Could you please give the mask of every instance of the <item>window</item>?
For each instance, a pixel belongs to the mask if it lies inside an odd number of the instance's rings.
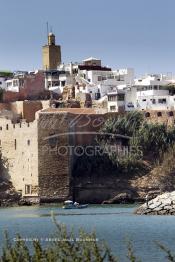
[[[61,84],[62,87],[66,86],[65,85],[65,81],[62,81]]]
[[[164,98],[162,99],[158,99],[158,103],[162,104],[166,104],[166,99]]]
[[[156,104],[156,99],[151,99],[149,100],[153,103],[151,104]]]
[[[52,86],[59,86],[60,84],[60,82],[58,81],[54,81],[53,83],[52,81]]]
[[[31,194],[31,187],[33,186],[29,185],[25,185],[25,194]]]
[[[7,87],[8,87],[12,86],[12,82],[7,82]]]
[[[15,151],[17,147],[17,143],[16,138],[14,142],[15,149]]]
[[[101,97],[100,93],[95,93],[95,100],[101,99],[99,98]]]
[[[124,96],[125,98],[124,94],[118,94],[117,98],[118,96],[118,101],[124,101]]]
[[[18,86],[18,80],[13,80],[13,84],[14,88],[16,86]]]
[[[28,147],[30,144],[30,140],[27,140]]]
[[[161,117],[162,115],[161,111],[160,113],[159,111],[157,114],[158,117]]]
[[[143,102],[147,101],[145,100],[147,99],[142,99]]]
[[[9,128],[8,123],[6,126],[6,130],[10,129]]]
[[[158,86],[155,85],[154,88],[154,90],[158,90]]]
[[[116,106],[110,106],[110,111],[116,111]]]
[[[108,97],[108,101],[117,101],[117,95],[109,95]]]

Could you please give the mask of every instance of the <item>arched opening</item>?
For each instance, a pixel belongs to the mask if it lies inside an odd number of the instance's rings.
[[[173,111],[169,111],[171,112],[168,112],[168,116],[173,117],[171,116],[175,116],[174,115]]]
[[[157,112],[157,116],[160,117],[162,116],[162,112]]]
[[[145,117],[150,117],[150,113],[148,112],[146,112],[145,115]]]

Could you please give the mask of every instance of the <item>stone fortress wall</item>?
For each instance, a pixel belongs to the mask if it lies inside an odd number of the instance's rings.
[[[3,168],[3,175],[11,180],[15,188],[21,192],[23,196],[38,196],[38,146],[37,125],[37,121],[30,123],[23,121],[20,123],[12,124],[11,120],[0,118],[0,142],[2,157],[6,161],[5,168]]]
[[[103,121],[115,113],[98,114],[94,109],[74,109],[70,108],[64,109],[52,109],[48,109],[37,112],[37,118],[32,122],[27,122],[21,119],[21,123],[12,124],[11,120],[0,117],[0,144],[3,158],[7,159],[6,168],[3,169],[3,174],[10,179],[17,190],[21,191],[23,196],[28,197],[34,197],[39,195],[42,199],[59,200],[63,200],[72,195],[72,187],[73,183],[72,178],[72,167],[75,156],[67,152],[62,155],[58,153],[58,148],[77,145],[86,145],[92,142],[94,135],[90,133],[98,131]],[[174,125],[175,121],[175,111],[165,111],[161,112],[145,111],[143,113],[147,121],[152,121],[161,123],[165,123],[169,125]],[[86,136],[83,132],[89,132]],[[32,111],[32,116],[33,118],[34,111]]]
[[[38,173],[40,193],[39,193],[41,200],[53,201],[54,200],[64,200],[73,196],[73,186],[72,169],[75,156],[73,149],[76,145],[87,145],[92,143],[94,136],[91,132],[98,131],[100,126],[97,119],[98,118],[103,115],[95,114],[95,110],[71,109],[65,108],[67,109],[49,109],[39,113],[38,124],[38,152],[39,166]]]
[[[66,148],[69,144],[68,123],[68,113],[52,114],[54,113],[44,112],[39,114],[38,125],[38,157],[39,161],[38,172],[39,186],[40,190],[39,193],[41,201],[51,201],[58,200],[60,201],[68,198],[70,194],[70,170],[69,166],[70,164],[70,160],[68,152],[63,153],[58,155],[58,150],[60,146],[65,146]]]
[[[163,123],[167,125],[174,125],[175,123],[175,111],[170,111],[167,110],[163,111],[142,111],[144,115],[144,116],[148,122],[159,123]]]

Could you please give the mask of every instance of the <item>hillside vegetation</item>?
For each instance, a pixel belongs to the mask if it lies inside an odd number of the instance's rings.
[[[131,192],[133,199],[143,199],[148,192],[154,196],[163,191],[170,191],[175,189],[175,163],[174,159],[175,155],[175,130],[174,126],[167,126],[163,124],[147,122],[143,117],[142,112],[130,112],[124,115],[109,119],[105,122],[98,135],[95,142],[101,149],[102,154],[97,154],[93,156],[82,155],[75,163],[73,173],[77,180],[77,183],[86,183],[89,179],[95,183],[105,183],[111,185],[115,182],[117,186],[116,193],[117,195],[121,192]],[[117,152],[108,150],[112,146],[119,144],[119,141],[122,149],[128,148],[129,153]]]

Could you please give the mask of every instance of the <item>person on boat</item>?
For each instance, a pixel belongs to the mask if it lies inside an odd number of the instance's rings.
[[[146,206],[148,207],[149,198],[148,193],[145,198],[146,202]]]

